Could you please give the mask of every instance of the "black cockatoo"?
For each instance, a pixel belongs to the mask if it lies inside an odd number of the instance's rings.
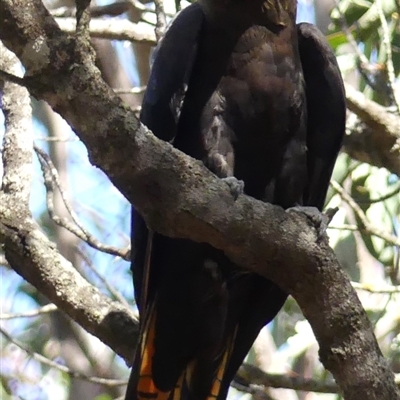
[[[312,206],[322,209],[331,175],[345,129],[345,101],[343,84],[335,57],[321,32],[310,24],[296,24],[296,0],[200,0],[179,12],[156,49],[152,71],[143,102],[141,120],[158,137],[171,143],[186,154],[200,160],[220,178],[244,181],[244,194],[287,208],[295,206]],[[286,300],[287,294],[270,281],[240,268],[227,258],[223,252],[209,245],[150,233],[140,215],[133,211],[132,234],[134,287],[141,318],[141,335],[126,395],[126,400],[204,400],[210,398],[224,399],[234,375],[253,343],[261,328],[273,319]]]

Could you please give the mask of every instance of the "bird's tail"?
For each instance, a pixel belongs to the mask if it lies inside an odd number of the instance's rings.
[[[153,380],[152,367],[155,350],[155,330],[156,312],[152,306],[147,314],[147,317],[142,325],[140,333],[140,340],[137,347],[131,374],[128,385],[125,397],[125,400],[167,400],[170,395],[170,391],[165,392],[158,389]]]
[[[235,332],[226,343],[221,354],[212,361],[199,359],[195,359],[186,367],[181,376],[179,389],[175,388],[174,395],[171,400],[224,400],[230,383],[230,379],[227,380],[225,376],[227,370],[234,346]]]
[[[217,399],[221,400],[225,398],[229,384],[224,377],[234,346],[235,334],[230,338],[220,355],[214,361],[209,362],[195,358],[185,366],[176,382],[171,386],[170,390],[160,390],[154,380],[153,369],[153,365],[155,350],[155,338],[156,312],[153,306],[147,314],[147,318],[143,324],[140,341],[137,348],[134,362],[126,393],[125,400],[213,400]]]

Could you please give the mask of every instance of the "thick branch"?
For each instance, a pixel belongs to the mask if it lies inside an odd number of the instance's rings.
[[[5,255],[13,269],[55,304],[89,332],[97,337],[126,359],[131,359],[138,334],[138,327],[133,314],[118,302],[112,301],[84,279],[77,271],[70,262],[60,255],[54,244],[50,242],[30,218],[14,214],[10,216],[7,211],[17,206],[11,202],[2,202],[0,208],[0,242],[5,244]]]
[[[347,105],[350,111],[354,112],[360,119],[363,122],[383,135],[389,135],[396,139],[400,139],[400,116],[390,112],[384,107],[373,101],[368,99],[360,92],[355,89],[350,85],[346,85],[346,89]]]
[[[387,109],[373,101],[368,99],[360,92],[349,85],[346,86],[347,104],[349,110],[353,112],[358,118],[348,118],[347,129],[349,134],[345,137],[344,144],[344,150],[352,157],[361,161],[380,167],[384,167],[396,175],[400,176],[400,152],[399,148],[400,138],[400,117],[387,111]]]
[[[3,191],[5,195],[13,198],[15,202],[28,206],[30,191],[32,168],[32,159],[33,139],[30,131],[31,127],[31,110],[29,93],[25,88],[10,82],[4,82],[4,86],[0,80],[0,87],[3,86],[3,92],[1,104],[5,119],[6,130],[4,135],[2,160],[3,162],[4,171],[0,188],[0,195]],[[22,73],[18,59],[0,42],[0,69],[15,75],[19,75]]]
[[[347,124],[347,131],[350,133],[344,137],[343,150],[351,157],[359,161],[381,168],[385,168],[392,173],[400,177],[400,154],[396,143],[396,139],[392,136],[386,135],[381,131],[374,130],[357,118],[350,118]]]
[[[198,241],[206,241],[225,252],[232,259],[244,267],[272,280],[294,296],[312,326],[320,346],[320,355],[323,363],[333,374],[347,400],[392,400],[400,398],[391,373],[379,349],[367,317],[355,293],[326,241],[317,244],[315,231],[309,227],[306,217],[244,196],[235,202],[230,194],[229,188],[198,162],[178,151],[168,144],[157,139],[139,124],[132,111],[126,108],[104,83],[88,56],[79,52],[72,41],[67,39],[41,8],[40,0],[0,0],[0,10],[7,13],[6,23],[0,27],[0,35],[7,45],[17,53],[31,77],[28,82],[31,92],[38,98],[45,100],[68,121],[86,145],[92,162],[103,170],[117,187],[142,213],[151,228],[170,236],[186,237]],[[44,33],[42,46],[49,51],[36,53],[35,76],[32,76],[31,63],[24,50],[35,31]],[[13,235],[6,232],[10,247],[19,255],[9,260],[14,269],[22,254],[42,262],[38,254],[30,254],[19,245],[20,231]],[[36,13],[36,17],[31,21],[29,12],[17,12],[25,7]],[[124,343],[122,329],[118,329],[115,339]],[[19,271],[27,276],[23,268],[26,264],[20,264]],[[9,35],[4,32],[17,30],[19,34]],[[36,243],[37,237],[30,235],[29,239]]]
[[[32,161],[33,141],[31,131],[31,116],[30,97],[25,88],[8,82],[4,85],[2,108],[6,117],[5,121],[4,150],[2,154],[4,172],[0,194],[0,243],[4,245],[5,255],[11,267],[60,308],[86,329],[114,348],[116,352],[130,360],[137,337],[137,326],[131,313],[119,303],[112,301],[87,282],[65,258],[61,256],[54,245],[46,238],[32,219],[28,207]],[[0,67],[8,72],[18,73],[19,63],[15,56],[0,43],[1,56]]]

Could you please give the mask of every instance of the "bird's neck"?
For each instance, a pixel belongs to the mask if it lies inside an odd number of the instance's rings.
[[[296,18],[296,0],[198,0],[204,11],[207,19],[212,22],[218,24],[228,24],[232,26],[257,25],[263,25],[269,28],[284,28],[294,23]]]

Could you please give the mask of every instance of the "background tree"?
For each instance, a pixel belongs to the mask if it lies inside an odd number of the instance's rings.
[[[24,89],[5,80],[2,89],[2,108],[6,119],[2,156],[4,167],[0,198],[0,243],[4,244],[0,258],[2,273],[1,286],[2,376],[1,397],[76,399],[87,398],[112,399],[122,395],[127,371],[124,361],[94,336],[99,338],[128,360],[135,343],[135,313],[129,313],[129,303],[133,304],[127,252],[129,216],[128,203],[101,172],[90,165],[83,145],[65,122],[44,103],[32,99],[34,120],[30,120],[30,97]],[[349,111],[348,130],[343,153],[338,161],[328,205],[341,207],[329,229],[330,243],[343,267],[347,271],[372,323],[381,348],[393,371],[399,373],[399,269],[400,147],[399,86],[400,50],[399,6],[395,0],[383,0],[359,2],[342,0],[334,10],[328,38],[335,49],[346,81]],[[318,360],[318,347],[310,327],[294,299],[290,298],[273,324],[262,331],[233,385],[231,396],[249,396],[278,399],[338,399],[337,386]],[[127,2],[121,1],[106,5],[92,3],[90,32],[96,53],[96,63],[106,81],[132,109],[138,110],[149,71],[148,62],[151,47],[155,42],[154,28],[160,33],[166,20],[175,12],[175,4]],[[19,208],[11,206],[13,197],[17,202],[26,202],[31,192],[30,208],[41,228],[57,246],[55,253],[64,256],[56,261],[50,248],[46,252],[56,270],[47,281],[38,279],[34,268],[39,258],[30,253],[32,278],[23,262],[15,263],[14,250],[8,241],[10,236],[8,218],[20,218]],[[75,2],[48,1],[46,5],[64,31],[75,34]],[[2,46],[0,69],[14,75],[21,74],[19,60]],[[1,0],[0,5],[1,26],[0,36],[8,47],[12,42],[6,31],[9,21],[5,16],[11,2]],[[35,66],[24,63],[26,57],[34,64],[36,52],[24,57],[13,48],[28,70],[35,71]],[[326,31],[318,2],[316,7],[318,24]],[[37,98],[45,98],[39,89],[24,83]],[[36,146],[33,168],[30,159],[32,135]],[[17,275],[15,270],[36,286],[32,286]],[[66,259],[74,265],[67,274]],[[106,322],[98,322],[101,314],[107,315]],[[93,297],[93,285],[105,296],[96,293]],[[95,335],[86,334],[81,325]],[[28,180],[32,171],[32,186]],[[48,300],[58,304],[61,311]]]

